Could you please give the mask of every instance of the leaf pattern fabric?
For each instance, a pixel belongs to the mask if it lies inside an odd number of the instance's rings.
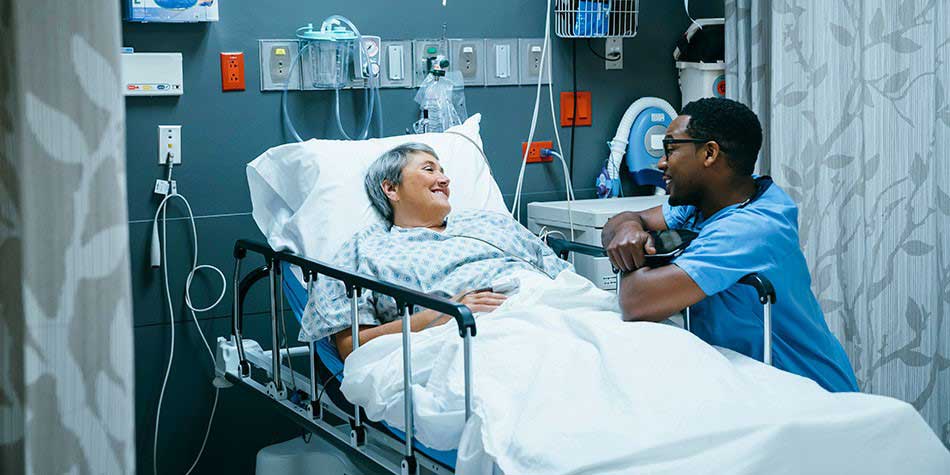
[[[64,3],[50,0],[23,2],[1,1],[0,11],[0,90],[3,100],[0,129],[3,139],[0,154],[0,262],[4,262],[0,299],[0,473],[130,473],[135,470],[132,320],[126,200],[124,108],[119,81],[119,4],[103,0]],[[23,44],[44,44],[43,62],[36,59]],[[71,18],[69,22],[49,22],[52,17]]]
[[[774,0],[726,0],[727,95],[748,104],[758,113],[769,138],[762,150],[763,172],[770,172],[800,206],[801,243],[813,277],[813,285],[831,327],[846,348],[863,391],[896,397],[912,403],[946,445],[950,446],[950,180],[950,165],[945,157],[950,149],[950,104],[946,101],[950,79],[950,3],[936,0]]]

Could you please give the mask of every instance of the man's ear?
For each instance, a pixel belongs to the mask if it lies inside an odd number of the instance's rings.
[[[704,144],[702,149],[704,164],[705,167],[712,167],[717,162],[721,160],[722,158],[721,150],[718,143],[714,141],[709,141]]]
[[[382,190],[389,200],[394,202],[399,200],[398,192],[395,185],[389,180],[383,180],[380,186]]]

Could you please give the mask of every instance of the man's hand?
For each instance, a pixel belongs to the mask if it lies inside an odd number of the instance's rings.
[[[655,254],[656,252],[652,236],[644,230],[641,224],[636,220],[627,220],[612,226],[611,236],[604,235],[604,239],[611,239],[603,245],[614,268],[618,269],[624,272],[631,272],[643,266],[645,261],[644,256],[648,254]]]

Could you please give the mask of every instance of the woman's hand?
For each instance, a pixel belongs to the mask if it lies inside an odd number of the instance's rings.
[[[508,298],[504,295],[487,291],[475,292],[477,291],[467,291],[456,295],[453,299],[465,305],[474,313],[487,313],[491,312],[500,306]]]
[[[486,313],[491,312],[500,306],[507,298],[505,295],[488,291],[474,292],[476,291],[466,291],[457,295],[452,299],[467,306],[474,313]]]
[[[468,290],[455,295],[451,300],[464,304],[474,313],[487,313],[491,312],[500,306],[508,298],[504,295],[487,291],[478,291]],[[443,314],[438,314],[438,316],[432,319],[422,330],[447,323],[452,319],[448,316]]]

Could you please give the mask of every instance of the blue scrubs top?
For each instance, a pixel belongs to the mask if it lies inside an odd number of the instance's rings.
[[[811,278],[799,242],[797,206],[779,186],[773,184],[763,191],[760,196],[743,207],[739,204],[728,206],[705,220],[693,206],[670,206],[667,202],[662,209],[667,226],[671,229],[689,229],[700,233],[673,263],[685,271],[708,297],[691,307],[691,325],[694,333],[708,343],[731,349],[759,360],[763,357],[763,309],[752,286],[736,284],[739,279],[754,271],[771,280],[776,292],[776,301],[772,309],[772,360],[775,367],[812,379],[831,392],[858,391],[855,375],[844,349],[829,329],[817,300],[810,288]]]

